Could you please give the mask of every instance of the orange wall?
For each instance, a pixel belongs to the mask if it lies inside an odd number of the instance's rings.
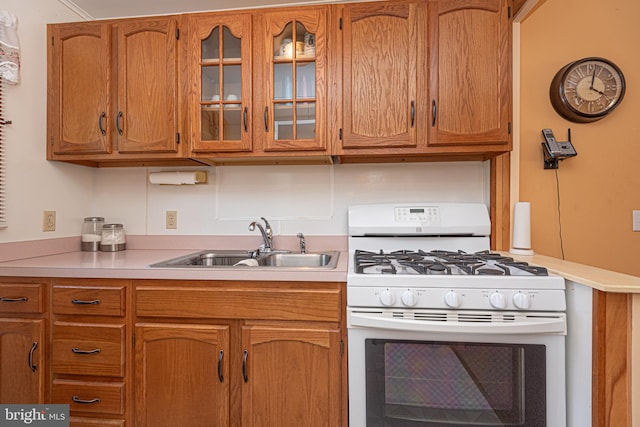
[[[640,276],[640,232],[632,232],[632,210],[640,208],[640,0],[548,0],[521,23],[520,155],[519,200],[531,202],[532,247],[536,253],[561,258],[560,229],[566,260],[577,262],[624,273]],[[622,69],[627,83],[626,95],[620,106],[607,117],[591,124],[577,124],[565,120],[554,111],[549,100],[549,85],[556,72],[567,63],[587,56],[600,56],[610,59]],[[561,217],[559,222],[555,171],[543,169],[541,128],[552,128],[558,141],[565,141],[569,126],[578,156],[561,162],[557,170]]]

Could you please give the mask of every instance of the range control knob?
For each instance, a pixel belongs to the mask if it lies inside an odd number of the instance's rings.
[[[515,307],[519,309],[526,310],[530,308],[530,304],[531,300],[529,295],[519,291],[513,295],[513,303]]]
[[[501,293],[497,291],[495,292],[494,292],[490,295],[489,299],[491,306],[497,309],[502,309],[506,308],[506,301],[505,296]]]
[[[455,308],[460,307],[461,303],[461,296],[453,290],[449,290],[444,296],[444,299],[445,303],[448,307]]]
[[[405,306],[412,307],[416,305],[418,301],[418,298],[415,292],[411,290],[407,290],[402,293],[401,298],[402,302]]]
[[[383,291],[382,291],[379,296],[380,303],[384,306],[392,306],[395,302],[395,297],[393,293],[389,290],[388,289]]]

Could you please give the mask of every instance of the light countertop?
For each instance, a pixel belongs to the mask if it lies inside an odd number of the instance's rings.
[[[336,269],[316,268],[249,267],[197,268],[150,268],[152,264],[196,252],[202,248],[212,247],[239,248],[229,246],[233,244],[249,248],[254,241],[235,237],[231,238],[210,237],[202,238],[189,237],[169,239],[155,236],[133,239],[130,249],[119,252],[78,252],[79,238],[68,238],[4,244],[0,246],[0,276],[34,277],[107,278],[136,279],[200,280],[295,281],[346,282],[347,276],[348,253],[346,249],[346,240],[343,236],[322,238],[313,236],[311,253],[337,249],[341,252]],[[640,293],[640,277],[616,272],[541,255],[524,256],[503,252],[506,256],[535,265],[546,267],[550,273],[561,276],[568,280],[605,292],[628,293]],[[295,252],[294,238],[289,241],[281,240],[285,247]],[[175,249],[154,249],[157,247],[171,247]]]
[[[534,254],[530,256],[516,255],[504,251],[504,255],[513,257],[516,260],[528,262],[529,264],[542,266],[547,268],[549,273],[561,276],[568,280],[597,289],[601,291],[620,293],[640,293],[640,277],[611,271],[599,268],[546,256]]]
[[[336,269],[316,268],[250,267],[192,268],[153,268],[148,265],[192,253],[192,249],[162,249],[152,250],[148,249],[128,250],[117,252],[83,252],[79,251],[8,261],[0,263],[0,276],[7,276],[89,278],[150,279],[183,280],[238,280],[261,281],[307,281],[346,282],[347,256],[345,252],[340,253]]]

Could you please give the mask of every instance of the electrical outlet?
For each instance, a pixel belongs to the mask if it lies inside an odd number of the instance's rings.
[[[635,233],[636,232],[640,231],[640,210],[633,210],[632,213],[633,218],[632,229]]]
[[[48,232],[55,231],[56,225],[56,211],[43,211],[43,216],[42,231],[44,232]]]
[[[166,211],[166,229],[177,229],[177,211]]]

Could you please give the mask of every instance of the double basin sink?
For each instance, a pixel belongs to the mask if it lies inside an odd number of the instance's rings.
[[[248,268],[255,267],[294,268],[312,268],[335,269],[339,255],[339,251],[331,251],[316,253],[295,253],[283,251],[262,252],[235,250],[206,250],[167,260],[151,265],[151,267],[180,268],[216,268],[231,267]]]

